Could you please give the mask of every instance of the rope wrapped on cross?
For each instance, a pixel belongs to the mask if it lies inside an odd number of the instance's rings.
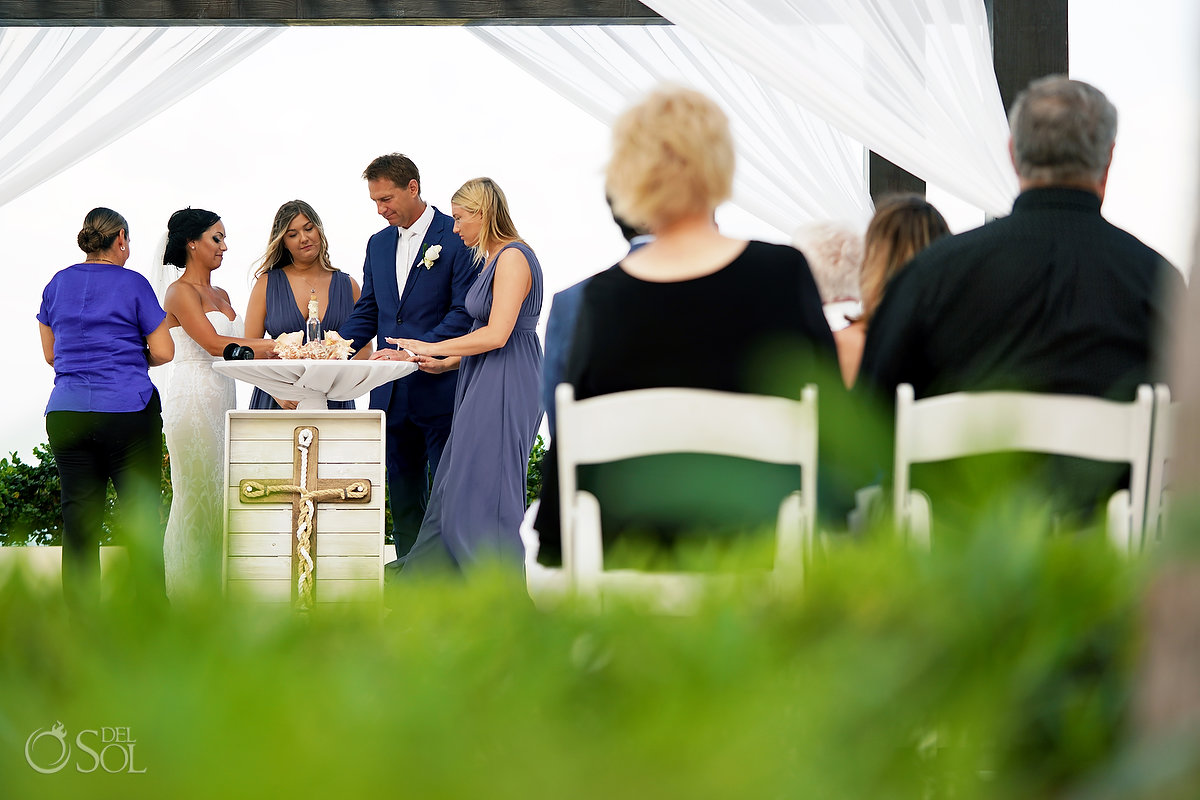
[[[368,479],[327,480],[316,477],[318,459],[317,450],[319,431],[315,427],[301,426],[294,430],[295,455],[292,481],[263,479],[244,479],[239,482],[239,499],[249,503],[277,502],[271,495],[290,495],[293,505],[292,528],[293,562],[297,606],[302,610],[311,610],[314,600],[314,580],[317,526],[316,521],[316,505],[321,502],[345,502],[362,503],[370,501],[371,485]]]

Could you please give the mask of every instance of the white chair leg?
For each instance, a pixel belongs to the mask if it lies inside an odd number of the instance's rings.
[[[908,494],[908,536],[911,543],[925,550],[929,550],[931,545],[931,505],[929,497],[925,492],[918,490],[911,490]]]
[[[1119,552],[1125,555],[1132,555],[1135,551],[1133,539],[1132,512],[1130,494],[1129,490],[1120,490],[1112,495],[1107,505],[1107,531],[1109,539]]]
[[[601,533],[600,506],[595,496],[585,491],[576,491],[573,513],[573,525],[575,569],[575,579],[577,588],[581,595],[599,598],[601,575],[603,569],[603,553]]]

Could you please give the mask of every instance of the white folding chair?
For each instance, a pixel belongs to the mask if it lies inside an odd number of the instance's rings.
[[[1115,545],[1126,553],[1140,547],[1145,516],[1154,392],[1149,385],[1138,386],[1136,401],[1126,403],[1085,396],[1011,392],[954,393],[915,400],[911,384],[897,386],[894,480],[894,511],[897,528],[914,541],[929,546],[930,508],[928,497],[910,489],[910,465],[996,452],[1019,451],[1062,455],[1131,465],[1130,488],[1116,492],[1108,503],[1108,535]]]
[[[678,573],[655,573],[604,569],[599,502],[592,493],[577,489],[576,470],[579,466],[663,453],[696,453],[717,454],[800,467],[800,488],[782,501],[777,523],[773,579],[789,584],[801,580],[805,559],[810,555],[816,515],[817,387],[805,386],[800,400],[697,389],[659,388],[622,392],[575,401],[573,386],[561,383],[556,390],[563,568],[571,587],[580,595],[597,599],[612,593],[648,595],[661,609],[678,610],[688,607],[711,577]]]
[[[1161,541],[1168,511],[1169,489],[1169,467],[1174,448],[1173,437],[1176,429],[1177,405],[1172,405],[1170,390],[1166,384],[1156,384],[1154,388],[1154,414],[1147,495],[1147,508],[1144,541],[1148,543]]]

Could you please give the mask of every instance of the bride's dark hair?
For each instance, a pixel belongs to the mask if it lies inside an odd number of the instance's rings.
[[[220,217],[216,213],[201,209],[194,209],[189,207],[172,213],[168,225],[168,235],[163,257],[163,264],[169,264],[179,268],[185,268],[187,253],[187,244],[200,238],[205,231],[219,221]]]

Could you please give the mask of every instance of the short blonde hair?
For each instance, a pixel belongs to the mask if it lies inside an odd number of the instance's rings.
[[[506,197],[498,185],[491,178],[481,177],[467,181],[452,195],[451,203],[458,206],[468,213],[480,213],[482,223],[479,240],[476,245],[472,248],[476,262],[482,261],[498,244],[521,240],[512,220]]]
[[[613,152],[607,171],[607,189],[615,213],[633,226],[651,231],[694,213],[710,213],[722,202],[731,196],[735,157],[728,118],[715,102],[699,92],[684,88],[667,86],[658,89],[618,117],[613,130]]]

